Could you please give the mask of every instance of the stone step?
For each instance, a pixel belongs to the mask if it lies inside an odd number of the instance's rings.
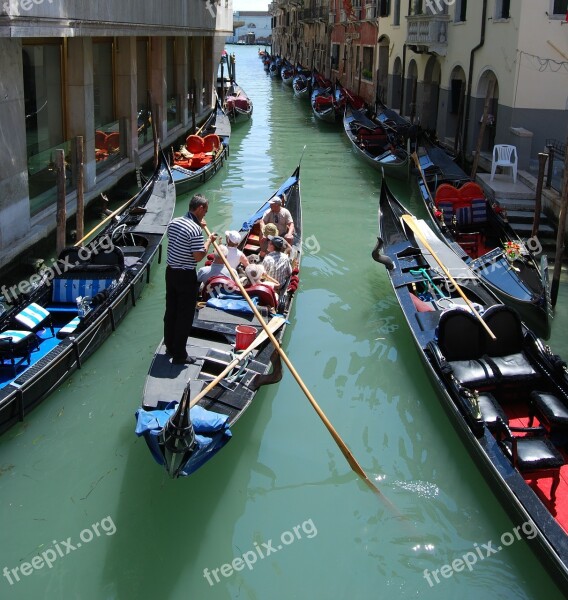
[[[495,199],[501,206],[507,210],[507,212],[512,211],[523,211],[534,212],[535,202],[534,198],[530,199],[526,199],[518,198],[517,199],[500,197]]]
[[[509,223],[514,230],[518,233],[520,237],[528,237],[531,235],[532,227],[532,223],[524,223],[512,222],[509,218]],[[550,226],[541,222],[539,226],[539,238],[553,240],[555,243],[556,237],[555,229]]]
[[[528,223],[532,224],[534,219],[534,211],[528,210],[511,210],[507,209],[507,214],[508,220],[512,223]],[[550,225],[547,216],[543,213],[541,213],[540,218],[540,225]]]

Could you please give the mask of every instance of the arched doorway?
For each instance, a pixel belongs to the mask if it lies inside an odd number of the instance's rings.
[[[376,98],[385,103],[387,102],[388,92],[388,81],[389,75],[388,71],[390,39],[386,35],[382,35],[378,40],[379,48],[377,81]]]
[[[441,69],[438,60],[432,55],[426,65],[424,77],[424,81],[422,87],[422,96],[420,104],[421,126],[425,129],[431,130],[435,132],[437,128],[439,89],[441,81]]]
[[[405,85],[404,101],[403,114],[409,116],[413,120],[416,115],[417,85],[418,71],[416,62],[413,58],[409,63]]]
[[[393,66],[392,84],[390,90],[390,97],[387,103],[389,106],[396,110],[400,110],[401,106],[402,78],[402,62],[400,57],[396,57]]]
[[[466,78],[464,69],[460,66],[456,66],[452,71],[450,77],[447,104],[448,108],[447,112],[446,129],[446,136],[453,139],[454,147],[455,152],[461,151],[463,134],[462,129],[465,104],[466,84]]]
[[[499,87],[497,78],[495,74],[490,68],[482,73],[477,88],[474,106],[472,108],[472,113],[474,117],[474,122],[473,127],[475,132],[472,141],[473,147],[476,146],[479,134],[481,122],[483,115],[485,102],[492,83],[493,89],[489,99],[489,106],[487,119],[481,147],[482,151],[492,151],[495,141],[496,133],[498,125],[498,109]]]

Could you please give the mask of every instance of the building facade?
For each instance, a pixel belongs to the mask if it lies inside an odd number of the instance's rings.
[[[525,169],[550,140],[560,145],[565,142],[568,129],[568,0],[359,0],[277,0],[272,5],[274,20],[273,50],[291,61],[303,56],[304,66],[317,68],[362,96],[371,104],[378,99],[430,130],[436,131],[439,138],[469,156],[476,147],[486,98],[489,93],[489,116],[481,149],[488,152],[496,142],[514,144],[519,149],[520,167]]]
[[[87,202],[112,186],[139,161],[145,161],[152,156],[151,107],[159,137],[164,147],[178,138],[213,105],[217,67],[226,37],[232,30],[232,4],[230,0],[202,1],[169,0],[167,9],[149,0],[115,2],[79,3],[68,0],[9,0],[0,11],[0,131],[4,141],[5,157],[0,168],[0,269],[34,243],[44,238],[55,228],[56,194],[54,155],[57,148],[65,151],[67,215],[73,214],[76,203],[76,146],[78,136],[82,137],[84,150],[84,195]]]
[[[233,35],[227,38],[227,43],[263,44],[270,45],[272,40],[272,17],[270,13],[266,11],[235,11],[233,14]]]

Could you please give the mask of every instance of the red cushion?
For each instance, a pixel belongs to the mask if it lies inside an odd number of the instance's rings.
[[[418,313],[419,312],[433,312],[434,310],[431,304],[423,301],[411,292],[410,295],[411,299]]]
[[[460,199],[467,200],[477,199],[485,197],[483,190],[477,183],[473,182],[468,182],[459,189],[459,195]]]
[[[203,152],[210,152],[214,150],[218,150],[221,145],[220,137],[216,134],[207,134],[203,140]]]
[[[459,191],[453,186],[449,184],[441,184],[438,188],[436,192],[435,200],[435,204],[438,205],[438,202],[442,200],[448,201],[448,200],[452,201],[456,200],[459,196]]]
[[[186,147],[188,151],[194,154],[198,153],[203,152],[203,139],[199,136],[191,134],[186,139]]]

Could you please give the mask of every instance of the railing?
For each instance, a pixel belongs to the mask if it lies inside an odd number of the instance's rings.
[[[447,50],[447,24],[450,16],[441,14],[442,15],[425,15],[407,16],[408,27],[407,44],[422,46],[428,51],[433,51],[438,54],[445,55]]]
[[[377,6],[376,2],[365,3],[365,19],[376,19],[379,15],[378,7]]]
[[[329,6],[318,6],[304,9],[301,13],[301,20],[308,21],[320,19],[327,21],[329,20]]]

